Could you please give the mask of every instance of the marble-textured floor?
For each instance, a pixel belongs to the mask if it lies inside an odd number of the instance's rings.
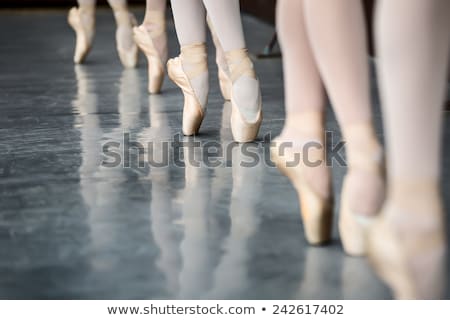
[[[167,153],[174,160],[174,150],[163,143],[177,138],[181,130],[182,96],[172,83],[166,79],[162,96],[148,96],[146,92],[146,64],[142,56],[138,70],[124,70],[119,63],[115,49],[113,16],[109,10],[101,9],[98,13],[97,33],[94,47],[84,66],[74,66],[72,62],[74,35],[67,25],[65,11],[0,12],[0,201],[0,298],[7,299],[185,299],[207,298],[260,299],[391,299],[390,291],[376,278],[365,259],[344,256],[334,222],[334,241],[325,247],[308,247],[304,238],[295,191],[277,170],[263,161],[249,167],[237,164],[247,156],[247,150],[234,148],[221,166],[197,166],[195,161],[171,161],[169,166],[150,168],[146,163]],[[281,64],[279,59],[255,61],[262,85],[265,117],[258,142],[250,145],[254,155],[267,156],[266,134],[278,135],[284,119]],[[229,126],[230,106],[221,99],[211,50],[211,88],[208,112],[199,136],[193,140],[202,144],[211,141],[220,146],[229,146],[231,138]],[[112,167],[104,164],[103,146],[122,142],[125,133],[131,141],[142,144],[144,150],[132,149],[122,165]],[[272,28],[246,16],[244,22],[250,51],[258,52],[270,37]],[[445,143],[445,198],[449,202],[449,133],[447,129]],[[184,158],[206,159],[206,148],[184,148]],[[340,184],[345,168],[334,166],[335,198],[339,200]],[[330,114],[326,124],[337,140],[340,136],[334,117]],[[176,39],[172,22],[169,27],[171,57],[176,54]],[[381,137],[380,113],[375,101],[377,127]],[[136,9],[137,14],[141,19],[143,10]],[[444,121],[449,122],[448,112]]]

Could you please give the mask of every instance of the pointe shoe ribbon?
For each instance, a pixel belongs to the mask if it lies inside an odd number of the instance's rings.
[[[192,79],[207,71],[207,62],[206,45],[202,43],[181,47],[181,54],[177,57],[169,60],[167,64],[168,74],[171,80],[182,90],[184,97],[183,117],[182,126],[183,134],[188,136],[197,134],[205,114],[205,106],[202,105],[196,95],[190,81]]]
[[[153,39],[161,36],[165,36],[166,25],[165,16],[163,11],[150,11],[145,14],[152,23],[153,29],[150,31],[143,25],[133,28],[133,33],[134,39],[137,45],[144,53],[148,62],[148,92],[152,94],[156,94],[160,92],[164,78],[165,72],[164,66],[166,62],[166,57],[163,58],[157,50],[154,44]]]
[[[358,145],[358,147],[348,145],[347,152],[347,159],[348,171],[342,184],[341,201],[339,213],[339,227],[340,235],[344,250],[348,254],[352,256],[364,256],[367,251],[367,236],[369,229],[374,221],[376,216],[372,214],[363,213],[363,207],[367,208],[374,213],[378,212],[384,200],[384,177],[383,154],[382,148],[379,145],[371,123],[363,123],[350,126],[344,129],[344,136],[349,137],[352,141],[352,145]],[[372,181],[377,181],[377,184],[373,185],[372,195],[363,204],[355,192],[356,187],[351,185],[350,176],[355,172],[364,173],[364,175],[370,175]],[[363,183],[362,177],[358,179]]]
[[[239,49],[226,52],[226,57],[228,64],[232,83],[231,98],[232,109],[231,120],[231,129],[235,141],[242,143],[253,141],[257,136],[262,120],[262,103],[261,94],[258,81],[253,66],[253,64],[249,58],[247,49]],[[243,77],[247,77],[256,81],[257,83],[257,92],[250,103],[252,105],[250,109],[256,109],[256,112],[252,112],[250,117],[248,113],[244,115],[241,109],[243,107],[237,100],[235,90],[236,82],[240,80]]]

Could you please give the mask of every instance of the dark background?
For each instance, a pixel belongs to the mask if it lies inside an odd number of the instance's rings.
[[[243,11],[255,16],[268,23],[274,24],[275,20],[275,12],[276,0],[241,0],[241,6]],[[2,0],[0,3],[0,8],[21,8],[44,7],[67,7],[76,5],[76,0]],[[375,0],[363,0],[364,3],[368,27],[368,35],[370,39],[373,37],[371,37],[373,10]],[[128,0],[128,3],[133,5],[138,4],[143,5],[145,4],[145,0]],[[106,5],[108,1],[104,0],[97,0],[98,5]],[[370,51],[373,52],[372,39],[370,41]]]

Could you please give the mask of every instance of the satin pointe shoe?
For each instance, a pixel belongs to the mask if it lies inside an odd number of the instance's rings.
[[[117,10],[119,11],[114,11],[114,13],[117,25],[116,36],[117,51],[119,56],[120,61],[125,68],[134,68],[137,66],[138,58],[138,48],[136,44],[133,39],[133,27],[137,26],[137,22],[133,14],[125,10]]]
[[[385,195],[383,153],[381,146],[379,145],[371,124],[361,124],[352,126],[346,129],[345,135],[353,141],[358,139],[356,147],[351,145],[351,142],[347,141],[347,149],[348,171],[343,181],[339,213],[339,230],[340,236],[344,250],[349,256],[364,256],[367,251],[367,233],[383,203]]]
[[[235,141],[241,143],[251,142],[256,139],[263,118],[262,111],[262,102],[259,82],[254,71],[253,64],[249,58],[247,49],[239,49],[226,52],[226,58],[229,68],[232,82],[231,99],[232,110],[231,117],[231,129]]]
[[[155,27],[151,32],[143,25],[133,28],[134,39],[137,45],[143,52],[147,58],[148,66],[148,92],[151,94],[156,94],[160,93],[165,74],[165,66],[167,58],[167,49],[163,56],[158,52],[154,44],[153,39],[160,37],[167,37],[166,32],[166,25],[164,12],[158,11],[147,13],[147,15],[151,15],[151,20]]]
[[[232,82],[230,76],[229,69],[224,56],[224,52],[221,44],[218,38],[209,16],[208,15],[207,21],[216,50],[216,62],[218,69],[218,79],[221,92],[223,99],[227,101],[231,100],[231,96]]]
[[[328,191],[324,193],[315,189],[310,182],[311,180],[306,177],[305,170],[309,170],[303,162],[297,163],[299,158],[298,155],[302,153],[302,148],[290,147],[283,147],[283,142],[276,139],[272,142],[271,151],[271,159],[282,173],[289,178],[297,192],[300,205],[300,209],[306,238],[309,244],[314,245],[321,245],[331,240],[333,213],[333,199],[332,195],[331,184],[327,187]],[[324,150],[321,154],[313,155],[314,161],[320,160],[325,161]],[[326,166],[321,169],[329,170]]]
[[[181,47],[181,54],[175,58],[169,59],[167,66],[169,78],[182,90],[184,97],[182,128],[183,134],[187,136],[196,135],[204,118],[206,109],[206,101],[202,104],[196,94],[191,82],[200,75],[207,72],[207,60],[206,45],[203,43]]]
[[[95,32],[95,8],[93,5],[92,8],[79,8],[75,7],[71,8],[68,14],[68,24],[72,27],[76,34],[76,44],[74,56],[74,63],[79,64],[83,63],[92,46],[92,43]]]
[[[437,192],[431,196],[422,196],[430,193],[430,189],[435,191],[437,187],[425,183],[417,186],[408,186],[409,191],[401,196],[401,201],[395,200],[388,200],[380,216],[369,231],[368,242],[368,255],[370,263],[381,278],[391,289],[396,299],[441,299],[445,291],[446,277],[446,243],[444,227],[444,212]]]

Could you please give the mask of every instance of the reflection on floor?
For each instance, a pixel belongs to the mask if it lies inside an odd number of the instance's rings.
[[[114,46],[114,25],[111,13],[102,9],[99,13],[95,46],[84,66],[72,66],[73,35],[65,23],[65,12],[0,14],[0,35],[5,41],[0,52],[0,178],[0,298],[167,299],[199,298],[276,299],[352,298],[379,299],[390,298],[389,291],[376,278],[365,260],[347,257],[343,253],[336,230],[333,243],[323,247],[307,247],[303,234],[295,192],[284,177],[266,161],[252,161],[267,158],[266,134],[276,135],[284,122],[280,60],[260,60],[255,63],[262,82],[265,118],[259,141],[243,148],[232,144],[229,125],[230,105],[221,100],[212,55],[210,60],[212,85],[208,113],[199,136],[194,139],[180,136],[182,97],[172,83],[166,81],[163,95],[149,97],[146,92],[146,66],[143,60],[137,70],[122,70]],[[245,23],[251,52],[261,49],[271,28],[246,16]],[[173,24],[169,24],[172,56],[177,53]],[[339,140],[339,130],[331,114],[327,125]],[[337,192],[345,169],[336,167],[335,178]],[[210,154],[227,147],[219,165]],[[175,149],[173,141],[185,147]],[[377,108],[377,125],[380,130],[379,112]],[[122,163],[114,165],[119,156]],[[446,149],[446,164],[450,160]]]

